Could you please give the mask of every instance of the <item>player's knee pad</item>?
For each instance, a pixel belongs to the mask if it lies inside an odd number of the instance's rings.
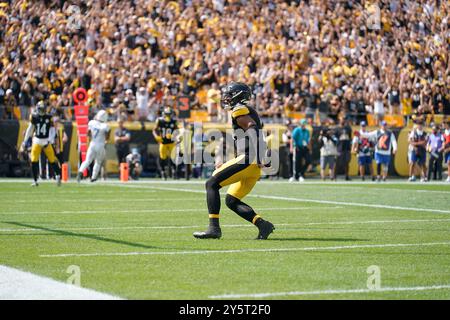
[[[208,190],[212,190],[210,189],[217,190],[221,188],[221,187],[217,178],[213,176],[212,177],[208,179],[205,185],[207,191]]]
[[[241,201],[237,198],[229,194],[227,194],[225,200],[225,202],[228,208],[231,208],[229,209],[234,210]]]

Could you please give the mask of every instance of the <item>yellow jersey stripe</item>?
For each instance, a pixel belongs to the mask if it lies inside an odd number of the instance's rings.
[[[249,109],[246,107],[241,107],[237,109],[232,112],[232,117],[235,118],[236,118],[240,116],[246,115],[250,113]]]

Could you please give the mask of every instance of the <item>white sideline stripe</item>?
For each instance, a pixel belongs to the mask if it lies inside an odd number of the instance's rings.
[[[37,191],[36,189],[31,190],[31,189],[28,191],[7,191],[9,190],[3,191],[2,189],[2,193],[0,196],[5,196],[10,197],[8,196],[18,194],[33,195],[48,195],[49,191],[45,192],[41,191]],[[77,195],[81,194],[92,193],[92,189],[84,188],[80,188],[79,190],[75,190],[56,189],[56,194],[60,197],[61,197],[68,194],[77,194]],[[107,190],[103,190],[102,189],[101,194],[113,194],[117,195],[117,191]],[[154,193],[154,191],[145,191],[146,192]],[[145,192],[141,191],[137,190],[137,192]],[[58,191],[62,191],[60,190],[64,190],[63,191],[59,193]],[[86,191],[87,192],[82,192],[82,191]]]
[[[203,198],[175,198],[153,197],[147,197],[143,199],[142,198],[136,199],[131,198],[121,199],[88,199],[81,201],[78,199],[64,199],[63,202],[73,202],[78,203],[89,202],[99,203],[120,202],[125,202],[129,203],[138,202],[149,202],[153,200],[163,200],[172,201],[170,200],[179,201],[196,201],[203,200]],[[52,199],[31,199],[27,200],[2,200],[1,203],[34,203],[49,202],[53,203],[56,200]]]
[[[160,179],[150,178],[143,178],[137,181],[129,181],[125,183],[122,183],[114,179],[110,179],[103,181],[98,180],[95,184],[87,183],[81,183],[81,186],[85,186],[87,187],[99,185],[109,185],[113,184],[134,185],[164,184],[167,185],[173,184],[174,185],[193,185],[204,184],[206,180],[202,179],[198,180],[170,180],[164,181]],[[335,181],[323,181],[319,178],[313,178],[309,179],[306,179],[303,184],[314,185],[324,185],[322,186],[331,185],[377,185],[370,181],[360,181],[356,180],[350,181],[345,181],[341,180]],[[412,185],[416,186],[441,185],[449,185],[448,182],[443,181],[429,181],[426,183],[419,183],[413,184],[405,178],[394,178],[382,183],[381,185]],[[31,184],[31,179],[27,178],[0,178],[0,184],[5,183],[18,183]],[[292,185],[292,183],[284,179],[282,180],[262,180],[257,183],[261,184],[288,184]],[[47,184],[54,184],[55,182],[51,180],[39,180],[40,183]],[[72,178],[66,183],[71,184],[78,184],[76,179]]]
[[[266,253],[273,252],[284,252],[307,251],[336,250],[348,249],[367,248],[365,249],[376,248],[401,247],[424,246],[429,246],[450,245],[450,242],[435,242],[431,243],[417,243],[403,244],[399,243],[395,244],[382,244],[360,245],[337,246],[323,247],[313,247],[291,248],[257,248],[241,249],[219,250],[201,250],[179,251],[148,251],[136,252],[96,253],[74,253],[52,254],[48,254],[40,255],[39,257],[47,258],[58,257],[80,257],[103,256],[126,256],[149,255],[179,255],[202,254],[237,253],[260,252]]]
[[[301,223],[285,223],[277,224],[277,226],[292,226],[331,225],[373,224],[396,223],[426,222],[450,222],[450,219],[409,219],[405,220],[382,220],[360,221],[340,221]],[[146,229],[189,229],[203,227],[198,225],[191,225],[189,226],[137,226],[115,227],[89,227],[69,228],[65,228],[62,226],[51,226],[46,228],[56,228],[69,231],[98,230],[123,230]],[[2,228],[0,232],[34,231],[45,232],[49,230],[45,230],[33,228]],[[253,228],[254,226],[250,224],[225,224],[221,227],[232,228],[250,227]]]
[[[29,215],[38,214],[84,214],[107,213],[113,212],[116,213],[161,213],[184,212],[205,212],[208,210],[206,208],[178,209],[139,209],[131,210],[113,209],[108,210],[90,210],[70,211],[66,210],[62,211],[48,211],[26,212],[6,212],[0,213],[0,215],[24,215],[31,214]],[[343,207],[337,206],[331,206],[329,207],[295,207],[279,208],[275,207],[271,208],[255,208],[255,210],[278,210],[282,211],[299,210],[308,210],[331,209],[338,209]]]
[[[340,294],[363,293],[369,293],[392,292],[415,291],[442,290],[450,289],[450,285],[445,284],[445,285],[420,286],[410,287],[383,287],[379,289],[351,289],[329,290],[305,291],[276,292],[272,293],[265,293],[243,294],[234,294],[212,295],[207,298],[214,299],[226,299],[253,298],[265,298],[269,297],[292,296],[325,295],[330,294]]]
[[[369,191],[367,192],[374,191],[382,191],[387,192],[394,191],[398,191],[412,193],[410,192],[429,193],[450,194],[450,191],[438,190],[416,189],[412,189],[390,188],[381,188],[373,187],[367,188],[367,184],[359,185],[349,185],[341,184],[340,183],[339,188],[344,188],[348,190],[359,190],[362,192]],[[332,185],[315,185],[313,184],[308,186],[308,188],[319,189],[325,188],[332,189],[336,189],[336,187]]]
[[[32,273],[23,271],[6,266],[0,265],[0,300],[87,300],[117,300],[122,298],[95,291],[91,289],[83,288],[68,284],[45,277],[36,275]]]
[[[329,204],[347,206],[355,206],[364,207],[379,208],[401,210],[407,211],[426,212],[444,213],[449,214],[450,210],[433,209],[425,208],[406,207],[386,205],[376,204],[371,204],[350,202],[346,202],[323,200],[319,200],[299,198],[293,198],[281,196],[275,196],[254,194],[250,194],[246,196],[248,197],[261,198],[265,199],[282,200],[298,202],[304,202],[324,204]],[[155,189],[173,191],[187,192],[200,193],[204,193],[204,191],[198,190],[194,190],[181,188],[159,187],[150,186],[147,188]]]

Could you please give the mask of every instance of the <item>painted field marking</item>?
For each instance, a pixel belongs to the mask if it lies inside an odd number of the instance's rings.
[[[429,212],[450,214],[450,210],[433,209],[427,208],[407,207],[386,205],[376,204],[372,204],[349,202],[334,201],[324,200],[319,200],[300,198],[295,198],[280,196],[275,196],[255,194],[250,194],[246,196],[248,197],[277,200],[281,200],[299,202],[326,204],[349,206],[366,207],[382,209],[390,209],[408,211],[425,212]],[[205,193],[201,190],[195,190],[180,188],[162,187],[148,186],[147,188],[160,190],[173,191],[185,192],[198,193]]]
[[[125,202],[129,203],[138,202],[149,202],[153,200],[161,200],[174,201],[172,200],[181,201],[198,201],[205,200],[202,198],[192,198],[194,197],[186,198],[177,198],[171,197],[173,198],[155,197],[144,197],[146,198],[132,199],[134,198],[118,199],[117,198],[111,199],[85,199],[84,202],[87,203],[98,203],[121,202]],[[15,200],[11,199],[9,200],[1,200],[2,203],[44,203],[48,202],[53,203],[56,201],[53,199],[39,199],[19,200]],[[70,202],[80,203],[80,199],[66,199],[62,200],[59,200],[65,203]]]
[[[53,214],[85,214],[108,213],[112,212],[117,213],[156,213],[197,212],[207,212],[207,208],[177,209],[136,209],[130,210],[114,209],[112,208],[108,210],[86,210],[72,211],[68,210],[60,211],[47,211],[25,212],[6,212],[0,213],[0,215],[14,215]],[[265,210],[278,210],[283,211],[306,210],[336,209],[343,208],[339,206],[323,206],[321,207],[285,207],[277,208],[279,207],[267,208],[256,208],[254,209],[260,211]]]
[[[0,265],[0,300],[117,300],[122,298],[88,289],[68,284],[52,279],[9,267]]]
[[[357,245],[340,246],[318,247],[285,248],[252,248],[246,249],[212,250],[199,250],[177,251],[152,251],[130,252],[118,252],[84,253],[73,253],[47,254],[39,255],[39,257],[45,258],[68,257],[81,257],[104,256],[127,256],[150,255],[182,255],[205,254],[241,253],[245,253],[260,252],[264,253],[306,251],[322,251],[324,250],[329,251],[366,248],[364,249],[381,248],[404,247],[437,246],[450,245],[450,242],[434,242],[430,243],[414,243],[404,244],[400,243],[392,244],[379,244]]]
[[[340,221],[297,223],[283,223],[275,225],[278,226],[303,226],[326,225],[342,225],[365,224],[378,224],[401,223],[426,222],[450,222],[450,219],[398,219],[396,220],[381,220],[359,221]],[[203,227],[198,225],[185,225],[183,226],[144,226],[104,227],[90,227],[68,228],[64,228],[64,226],[50,226],[52,227],[67,231],[80,231],[87,230],[85,231],[96,230],[123,230],[156,229],[189,229]],[[31,228],[0,228],[0,232],[27,232],[25,231],[49,232],[46,230]],[[254,228],[253,224],[225,224],[221,227],[228,228]]]
[[[445,284],[443,285],[422,286],[406,287],[383,287],[379,289],[351,289],[329,290],[301,291],[278,292],[268,293],[239,294],[232,294],[212,295],[207,298],[214,299],[230,299],[253,298],[267,298],[271,297],[294,296],[324,295],[342,294],[365,293],[397,292],[412,291],[444,290],[450,289],[450,284]]]

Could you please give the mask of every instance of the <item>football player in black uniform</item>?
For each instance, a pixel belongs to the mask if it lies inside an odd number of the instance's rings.
[[[219,223],[219,215],[221,203],[219,191],[222,187],[230,185],[225,201],[227,206],[241,217],[257,226],[259,233],[256,239],[267,239],[270,234],[275,229],[273,224],[263,219],[248,205],[241,201],[253,188],[260,177],[263,164],[263,159],[266,149],[262,132],[262,124],[257,113],[249,104],[252,95],[250,87],[243,83],[233,82],[222,89],[222,104],[225,109],[231,110],[232,122],[236,147],[236,157],[217,167],[212,176],[206,183],[207,201],[209,216],[209,228],[204,232],[194,232],[194,237],[201,239],[220,238],[222,234]]]
[[[38,186],[39,164],[39,158],[42,151],[43,150],[47,158],[55,173],[58,187],[61,185],[60,168],[52,145],[50,142],[50,130],[53,125],[52,116],[46,112],[46,107],[43,101],[40,101],[36,106],[36,110],[30,115],[30,123],[27,129],[21,149],[25,149],[25,143],[33,134],[31,152],[31,164],[33,177],[34,181],[31,186]]]
[[[166,170],[166,166],[169,165],[172,169],[174,166],[171,159],[171,155],[175,147],[175,142],[174,131],[178,129],[178,125],[177,121],[174,117],[172,109],[170,107],[166,107],[163,111],[163,115],[157,119],[155,128],[153,132],[155,139],[159,144],[159,152],[160,160],[161,174],[164,179],[167,179]]]

